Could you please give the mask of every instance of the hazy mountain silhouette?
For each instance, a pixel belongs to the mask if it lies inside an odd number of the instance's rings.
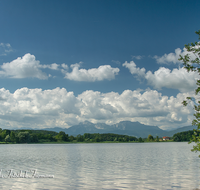
[[[44,130],[54,131],[57,132],[64,131],[66,134],[75,136],[79,134],[83,135],[85,133],[101,133],[99,134],[106,133],[111,133],[127,135],[138,137],[146,138],[150,134],[155,137],[157,136],[161,137],[163,136],[167,136],[171,137],[176,133],[184,131],[193,130],[194,127],[195,129],[195,126],[188,126],[169,131],[163,130],[156,126],[145,125],[138,122],[124,121],[122,121],[116,124],[110,125],[108,125],[104,123],[99,123],[95,124],[88,121],[83,121],[85,122],[82,122],[77,125],[72,126],[69,128],[61,128],[57,127],[53,128],[45,128]]]

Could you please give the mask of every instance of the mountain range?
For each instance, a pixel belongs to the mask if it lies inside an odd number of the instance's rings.
[[[138,138],[140,137],[145,138],[150,134],[155,137],[157,136],[161,137],[163,136],[167,136],[171,137],[176,133],[184,131],[192,130],[196,127],[194,126],[188,126],[169,131],[163,130],[156,126],[145,125],[138,122],[124,121],[122,121],[116,124],[110,125],[108,125],[104,123],[99,123],[95,124],[88,121],[83,121],[85,122],[82,122],[77,125],[72,126],[69,128],[62,128],[58,127],[52,128],[46,128],[43,130],[53,131],[57,132],[64,131],[66,134],[75,136],[79,134],[83,135],[85,133],[101,133],[99,134],[106,133],[112,133],[125,135],[134,136]]]

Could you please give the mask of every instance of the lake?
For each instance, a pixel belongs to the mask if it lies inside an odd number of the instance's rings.
[[[1,166],[0,179],[0,189],[59,189],[80,190],[85,189],[90,190],[103,189],[107,190],[128,189],[157,189],[161,190],[174,189],[185,189],[190,190],[200,187],[200,159],[197,153],[190,152],[192,145],[185,142],[170,142],[166,143],[102,143],[80,144],[14,144],[0,145],[0,162]]]

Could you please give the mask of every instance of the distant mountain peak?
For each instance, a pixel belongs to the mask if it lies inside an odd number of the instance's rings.
[[[144,125],[142,124],[141,123],[137,121],[132,121],[134,122],[130,121],[121,121],[117,124],[139,124]]]
[[[184,127],[171,131],[167,131],[163,130],[156,126],[152,126],[139,123],[141,122],[122,121],[118,123],[112,125],[108,125],[104,123],[97,123],[95,124],[87,120],[83,121],[85,122],[81,122],[77,125],[75,125],[69,128],[61,128],[57,127],[53,128],[47,128],[43,130],[57,131],[55,132],[63,131],[67,134],[71,135],[75,135],[87,133],[112,133],[126,135],[134,136],[139,138],[140,137],[144,138],[149,136],[147,135],[151,134],[153,136],[157,136],[161,137],[164,136],[168,136],[172,137],[175,133],[184,131],[191,130],[196,127],[190,126]]]
[[[93,124],[93,123],[87,120],[84,121],[79,123],[79,125],[89,125]]]

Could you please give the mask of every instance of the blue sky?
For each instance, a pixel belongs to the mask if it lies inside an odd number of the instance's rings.
[[[182,67],[182,63],[178,61],[179,54],[185,55],[184,45],[199,40],[195,32],[199,30],[200,6],[200,1],[170,0],[156,1],[142,0],[138,1],[120,0],[62,0],[58,1],[52,0],[17,0],[1,0],[0,5],[0,101],[1,106],[0,117],[1,128],[25,128],[69,127],[85,120],[93,122],[103,122],[110,124],[125,120],[138,121],[145,124],[158,126],[163,129],[170,129],[190,125],[193,117],[192,104],[184,109],[181,103],[184,98],[192,94],[195,87],[195,80],[199,77],[193,73],[187,73]]]

